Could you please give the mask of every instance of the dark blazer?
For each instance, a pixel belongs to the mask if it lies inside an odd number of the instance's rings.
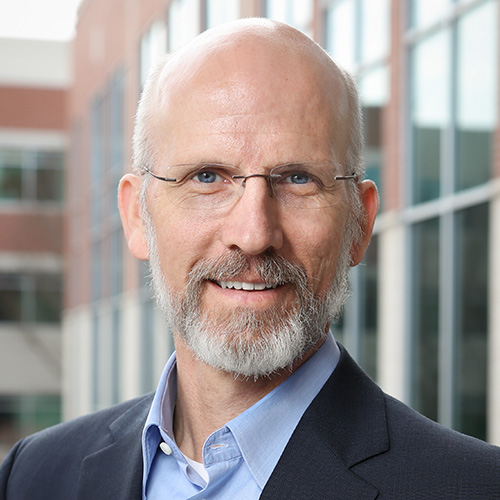
[[[341,360],[335,371],[303,416],[261,495],[262,499],[287,500],[342,500],[418,500],[500,500],[500,449],[442,427],[385,394],[362,371],[342,348]],[[0,468],[0,500],[141,500],[142,473],[141,433],[153,396],[148,395],[40,432],[21,441],[13,449]]]

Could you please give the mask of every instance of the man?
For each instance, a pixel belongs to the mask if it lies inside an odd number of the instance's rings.
[[[206,498],[235,499],[500,499],[500,449],[438,426],[383,393],[334,341],[327,328],[346,300],[348,268],[360,263],[369,242],[379,202],[374,183],[362,180],[359,107],[353,81],[309,38],[288,26],[266,20],[244,20],[206,32],[158,66],[147,83],[138,111],[134,141],[134,174],[125,175],[119,187],[119,203],[129,250],[139,259],[150,260],[156,298],[174,332],[176,353],[168,362],[153,400],[151,395],[48,430],[28,438],[16,446],[2,468],[0,499],[149,499]]]

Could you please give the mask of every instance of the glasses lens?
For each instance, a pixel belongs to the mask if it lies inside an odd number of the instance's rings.
[[[336,192],[338,185],[335,178],[335,166],[330,163],[311,163],[309,164],[288,164],[278,166],[271,170],[271,175],[277,175],[273,179],[273,185],[275,196],[285,205],[297,208],[320,208],[334,205],[338,199]]]
[[[235,197],[238,187],[231,178],[240,171],[232,166],[216,164],[197,164],[195,165],[177,165],[169,167],[166,171],[164,177],[170,181],[166,183],[167,195],[171,202],[180,207],[191,209],[214,209],[229,205]]]

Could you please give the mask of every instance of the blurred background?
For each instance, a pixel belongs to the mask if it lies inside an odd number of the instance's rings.
[[[358,78],[365,122],[367,176],[378,184],[382,203],[375,234],[363,264],[352,271],[353,297],[333,332],[382,388],[438,422],[500,445],[500,133],[498,127],[498,34],[500,17],[498,0],[105,0],[27,0],[0,3],[0,460],[17,439],[41,428],[152,390],[174,345],[150,296],[147,266],[128,255],[115,202],[118,179],[130,169],[133,116],[148,71],[157,55],[179,48],[203,30],[240,17],[263,16],[288,22],[311,36]]]

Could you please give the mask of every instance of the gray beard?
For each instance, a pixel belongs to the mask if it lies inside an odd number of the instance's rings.
[[[289,368],[326,337],[328,324],[339,315],[349,296],[349,253],[351,240],[342,244],[335,278],[328,292],[318,297],[311,291],[305,270],[274,253],[268,253],[251,259],[254,268],[263,282],[272,283],[288,283],[294,287],[296,297],[292,306],[275,305],[263,311],[257,311],[248,307],[236,308],[216,317],[211,316],[201,308],[201,295],[205,281],[231,280],[249,269],[251,262],[240,250],[233,250],[216,259],[204,259],[197,262],[188,275],[188,282],[183,293],[175,293],[169,289],[161,268],[154,229],[147,213],[145,218],[148,232],[152,286],[156,299],[170,328],[180,337],[197,358],[216,369],[231,373],[236,377],[259,379]]]

